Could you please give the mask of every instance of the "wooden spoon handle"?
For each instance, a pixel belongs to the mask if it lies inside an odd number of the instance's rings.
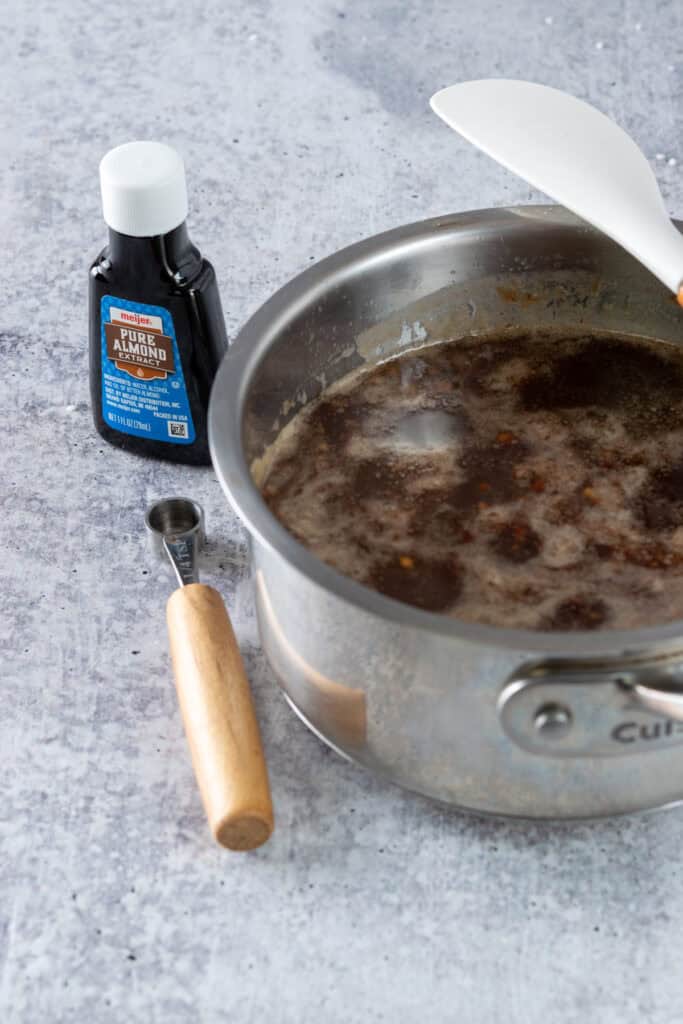
[[[215,589],[202,584],[191,584],[174,591],[167,604],[167,620],[176,686],[195,773],[212,833],[219,843],[233,850],[250,850],[265,842],[273,830],[273,812],[267,771],[249,686],[233,630],[223,600]]]

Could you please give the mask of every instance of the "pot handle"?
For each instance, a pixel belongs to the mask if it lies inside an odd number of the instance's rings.
[[[635,699],[636,703],[649,710],[665,717],[676,720],[683,721],[683,688],[679,686],[668,688],[652,686],[642,683],[624,684],[624,686]]]

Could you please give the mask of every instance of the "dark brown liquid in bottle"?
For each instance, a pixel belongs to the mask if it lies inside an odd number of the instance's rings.
[[[152,237],[131,237],[109,229],[109,243],[90,267],[90,380],[93,416],[97,431],[111,444],[134,453],[193,465],[210,465],[207,431],[207,409],[212,382],[228,343],[214,269],[193,244],[184,223],[165,235]],[[182,373],[175,368],[179,391],[184,387],[194,440],[182,439],[183,429],[188,435],[188,426],[172,422],[173,413],[168,413],[168,438],[140,436],[144,420],[152,421],[151,434],[160,434],[166,421],[154,422],[152,412],[127,415],[122,403],[118,428],[105,419],[103,407],[103,373],[116,373],[109,364],[118,365],[107,357],[102,322],[103,299],[108,297],[127,303],[162,308],[171,316]],[[149,366],[130,366],[130,375],[150,376]],[[137,353],[129,358],[141,359],[139,346]],[[167,341],[167,354],[174,351]],[[148,399],[147,410],[155,407]]]

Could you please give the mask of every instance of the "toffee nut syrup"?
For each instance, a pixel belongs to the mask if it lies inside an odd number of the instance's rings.
[[[413,351],[345,377],[303,410],[276,441],[262,490],[269,507],[291,533],[329,565],[392,598],[464,621],[548,631],[629,628],[663,623],[683,617],[683,353],[674,345],[612,334],[581,336],[537,332],[496,338],[466,338]]]

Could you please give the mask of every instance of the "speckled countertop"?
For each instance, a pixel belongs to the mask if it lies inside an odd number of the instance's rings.
[[[382,783],[330,753],[288,711],[259,648],[242,528],[229,511],[212,472],[184,470],[129,457],[105,446],[93,432],[87,401],[86,267],[103,241],[97,178],[97,160],[110,146],[137,136],[166,139],[186,155],[194,237],[217,266],[230,334],[281,282],[334,248],[403,222],[444,212],[541,198],[446,130],[427,109],[430,92],[455,80],[490,75],[531,78],[566,88],[597,103],[633,133],[653,162],[672,213],[683,214],[683,7],[674,0],[577,0],[573,3],[332,0],[91,4],[81,0],[16,1],[4,12],[0,54],[2,299],[0,306],[2,569],[0,628],[2,651],[0,846],[0,1020],[5,1024],[52,1022],[413,1022],[664,1024],[680,1021],[683,811],[599,824],[561,827],[485,821],[448,811]],[[269,845],[251,856],[228,855],[210,843],[191,772],[169,671],[163,610],[171,579],[149,559],[141,530],[144,502],[163,493],[185,491],[205,503],[212,540],[206,576],[227,598],[255,692],[273,779],[278,829]]]

